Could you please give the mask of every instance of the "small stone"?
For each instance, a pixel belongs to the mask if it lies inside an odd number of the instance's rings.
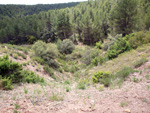
[[[74,108],[76,110],[79,108]]]
[[[127,113],[131,113],[132,112],[128,109],[123,110]]]
[[[92,105],[95,101],[93,100],[91,100]]]

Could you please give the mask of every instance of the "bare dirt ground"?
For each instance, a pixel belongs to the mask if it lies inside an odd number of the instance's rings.
[[[16,111],[20,112],[21,113],[131,113],[150,113],[150,75],[150,61],[149,61],[137,69],[140,72],[136,72],[129,76],[123,84],[121,88],[115,89],[104,89],[104,91],[100,91],[94,87],[92,86],[87,87],[85,90],[80,90],[76,88],[76,83],[72,83],[68,85],[63,84],[65,83],[60,83],[56,82],[53,80],[49,79],[47,84],[46,85],[34,84],[20,84],[15,86],[13,90],[9,91],[0,90],[0,113],[17,113]],[[68,92],[66,92],[66,88],[68,86],[72,89]],[[35,69],[31,69],[32,65],[26,68],[33,70]],[[38,73],[42,76],[43,76],[43,72],[42,74]]]

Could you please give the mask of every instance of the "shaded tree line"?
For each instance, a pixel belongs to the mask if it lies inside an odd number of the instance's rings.
[[[43,11],[38,14],[28,15],[27,16],[23,15],[18,18],[14,16],[12,17],[4,16],[0,21],[0,41],[3,43],[13,43],[17,44],[22,43],[32,43],[35,41],[40,39],[46,42],[53,42],[60,38],[62,40],[70,38],[73,42],[80,41],[85,44],[92,45],[99,41],[102,41],[107,38],[108,34],[114,35],[118,34],[122,34],[124,36],[128,34],[134,32],[132,31],[148,30],[150,26],[150,0],[100,0],[90,1],[81,3],[74,7],[56,10]]]
[[[70,2],[72,3],[67,3],[51,4],[45,4],[29,5],[10,5],[12,4],[8,5],[0,5],[0,14],[1,18],[3,16],[13,17],[14,16],[20,16],[25,15],[23,16],[30,15],[37,13],[35,14],[37,14],[42,11],[54,10],[55,9],[60,9],[68,7],[72,7],[75,6],[81,2]]]

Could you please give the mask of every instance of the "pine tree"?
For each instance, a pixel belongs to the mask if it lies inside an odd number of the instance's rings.
[[[58,17],[57,28],[57,32],[59,33],[57,33],[59,37],[59,38],[64,39],[66,39],[70,37],[72,33],[71,27],[69,14],[68,14],[64,11],[63,11],[59,13]]]
[[[141,0],[141,3],[143,7],[143,12],[145,13],[141,16],[145,17],[144,21],[145,25],[145,27],[148,31],[150,27],[150,12],[149,14],[150,10],[150,0]],[[142,19],[143,19],[143,18],[142,17]]]
[[[112,18],[115,23],[115,25],[117,33],[121,33],[124,37],[127,34],[131,33],[134,28],[135,23],[136,19],[137,9],[137,1],[135,0],[120,0],[117,5],[114,9],[112,16]]]

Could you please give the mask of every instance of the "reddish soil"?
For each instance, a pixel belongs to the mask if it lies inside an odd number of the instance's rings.
[[[16,110],[21,113],[131,113],[150,113],[150,77],[145,78],[146,74],[150,76],[150,61],[149,61],[137,69],[140,72],[136,72],[129,76],[123,84],[121,88],[115,89],[104,89],[104,91],[100,91],[94,87],[92,86],[88,87],[84,90],[82,90],[76,89],[76,83],[70,84],[71,90],[68,92],[66,92],[65,86],[63,83],[59,83],[49,79],[47,84],[44,86],[38,85],[40,84],[20,84],[15,86],[13,90],[9,91],[0,90],[0,113],[12,113]],[[42,76],[45,76],[45,78],[48,78],[47,74],[46,76],[42,71],[38,73]],[[30,67],[33,67],[29,65],[28,69],[35,71],[35,69]],[[52,99],[56,97],[60,101],[53,101]],[[135,78],[139,79],[135,82],[134,80]],[[56,96],[52,98],[52,95]],[[26,89],[26,94],[25,92]]]

